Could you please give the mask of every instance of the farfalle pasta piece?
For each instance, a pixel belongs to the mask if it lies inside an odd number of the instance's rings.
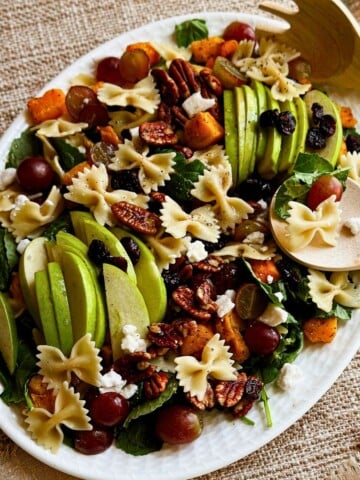
[[[138,108],[131,112],[125,109],[121,110],[117,110],[113,112],[109,112],[110,119],[109,124],[113,127],[115,132],[120,136],[121,136],[123,130],[129,130],[139,126],[143,123],[153,120],[153,115]]]
[[[149,236],[145,237],[145,241],[153,253],[158,267],[160,271],[168,268],[170,264],[174,264],[178,258],[185,254],[188,249],[191,242],[191,237],[176,238],[169,236]]]
[[[235,259],[240,257],[249,259],[258,260],[268,260],[272,258],[275,254],[276,248],[274,244],[267,245],[251,244],[236,242],[232,243],[228,243],[226,246],[219,250],[214,251],[212,254],[216,256],[231,258]]]
[[[55,186],[53,186],[46,199],[40,206],[36,201],[32,201],[26,196],[21,194],[16,197],[14,205],[9,217],[9,224],[7,227],[18,241],[26,237],[30,237],[38,235],[40,233],[44,226],[54,221],[61,213],[64,207],[64,202],[59,189]]]
[[[60,163],[60,159],[58,154],[56,150],[46,136],[37,134],[37,136],[40,140],[42,142],[42,146],[43,156],[46,160],[51,166],[54,171],[58,174],[61,179],[65,172]]]
[[[256,42],[252,40],[243,40],[241,41],[240,41],[234,53],[231,58],[232,63],[238,66],[240,61],[245,58],[250,58],[253,56],[256,44]]]
[[[216,242],[220,235],[220,228],[215,215],[210,205],[205,205],[194,210],[189,213],[185,212],[171,197],[166,196],[165,202],[163,202],[160,212],[160,217],[166,232],[176,238],[180,238],[185,237],[188,232],[194,237],[211,242]]]
[[[39,372],[44,378],[44,382],[48,384],[49,389],[58,390],[65,381],[70,382],[72,373],[74,373],[83,381],[91,385],[99,386],[101,382],[101,360],[99,354],[99,349],[95,347],[95,343],[91,339],[90,334],[86,334],[77,341],[72,348],[69,358],[64,355],[61,350],[55,347],[47,345],[39,345],[38,349],[40,353],[36,356],[40,361],[36,364],[39,368]]]
[[[340,158],[339,163],[342,168],[349,168],[349,172],[348,176],[354,180],[355,182],[360,183],[360,153],[355,151],[353,152],[347,152],[347,153],[340,156]]]
[[[188,61],[191,59],[192,54],[189,48],[178,47],[176,43],[170,41],[166,43],[151,42],[152,44],[157,51],[160,55],[166,62],[168,64],[173,60],[179,58]]]
[[[60,118],[53,120],[49,120],[45,121],[33,128],[37,130],[36,136],[40,136],[40,135],[51,138],[55,138],[66,137],[78,133],[87,128],[87,123],[82,122],[76,123],[68,121],[60,117]]]
[[[72,184],[68,186],[68,192],[63,195],[68,200],[86,206],[93,214],[98,223],[102,225],[106,224],[112,226],[116,224],[116,220],[111,210],[111,205],[118,202],[123,201],[129,202],[145,208],[147,205],[148,197],[134,192],[120,189],[118,190],[108,191],[109,183],[109,177],[105,165],[101,163],[99,166],[93,165],[89,168],[86,168],[72,179]]]
[[[153,77],[149,75],[135,84],[133,88],[127,89],[110,83],[106,83],[98,89],[98,97],[99,101],[109,106],[118,106],[123,107],[130,106],[142,109],[144,111],[153,114],[160,103],[160,96],[158,90],[156,89]]]
[[[289,201],[289,217],[285,220],[288,224],[287,229],[288,241],[288,245],[291,251],[296,251],[305,247],[313,242],[316,236],[319,236],[325,245],[335,246],[339,233],[338,228],[340,217],[340,212],[339,203],[335,201],[335,196],[332,195],[318,205],[314,211],[305,205],[301,203],[293,201]]]
[[[253,208],[246,202],[242,199],[235,197],[231,197],[227,194],[232,185],[232,175],[230,165],[225,166],[211,167],[209,170],[205,170],[203,175],[199,177],[197,182],[191,192],[194,197],[204,202],[212,204],[212,209],[218,219],[221,229],[225,232],[228,230],[233,231],[235,225],[240,223],[244,219],[248,218],[248,214],[253,212]]]
[[[310,84],[301,84],[285,76],[279,75],[277,80],[273,84],[271,88],[272,97],[282,102],[286,100],[291,100],[296,97],[303,95],[310,89]]]
[[[173,171],[175,152],[163,153],[158,153],[148,156],[149,148],[145,145],[140,151],[136,149],[133,141],[125,140],[125,143],[118,146],[113,162],[109,165],[109,169],[116,171],[135,168],[139,168],[139,181],[145,193],[149,193],[152,191],[157,191],[160,186],[164,186],[165,182],[170,179],[170,175]]]
[[[224,340],[221,340],[219,334],[215,334],[206,344],[202,352],[201,360],[197,360],[194,356],[179,356],[175,358],[176,367],[175,367],[177,379],[179,380],[179,385],[183,387],[185,393],[189,392],[191,396],[196,396],[200,402],[203,400],[206,392],[208,381],[208,376],[218,380],[236,380],[236,371],[233,365],[232,355],[229,351],[229,347],[225,345]]]
[[[334,301],[346,307],[355,308],[360,308],[360,285],[356,283],[351,282],[350,274],[347,272],[333,272],[328,279],[325,273],[313,269],[309,269],[308,282],[310,295],[314,303],[322,310],[326,312],[330,312]]]
[[[55,453],[57,452],[63,442],[64,436],[61,425],[73,430],[92,430],[92,426],[90,423],[90,419],[87,414],[89,412],[84,407],[85,401],[80,399],[80,394],[74,392],[74,389],[69,387],[68,383],[64,382],[60,387],[55,400],[55,407],[53,413],[43,408],[36,407],[27,412],[25,421],[28,425],[28,430],[37,443]]]
[[[206,149],[194,151],[192,156],[189,160],[190,163],[193,160],[198,159],[208,167],[214,166],[217,167],[222,166],[226,167],[229,163],[228,158],[224,149],[221,145],[216,144]]]

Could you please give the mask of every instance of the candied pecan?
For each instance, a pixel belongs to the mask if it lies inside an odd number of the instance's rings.
[[[242,372],[238,374],[236,381],[219,381],[216,385],[214,391],[215,397],[217,401],[220,406],[228,408],[233,407],[238,404],[244,395],[245,387],[247,381],[247,377],[246,373]]]
[[[206,392],[204,398],[201,400],[198,399],[197,396],[193,396],[188,392],[185,394],[186,398],[189,402],[193,406],[198,409],[203,411],[206,409],[210,409],[214,407],[215,405],[215,397],[214,392],[212,386],[208,382]]]
[[[113,367],[114,371],[119,374],[129,383],[138,383],[152,376],[156,370],[156,366],[151,364],[150,361],[152,357],[151,353],[145,352],[140,352],[140,351],[123,355],[114,362]]]
[[[196,297],[194,291],[188,287],[184,286],[180,286],[175,290],[173,291],[172,296],[174,302],[193,317],[200,320],[207,321],[211,319],[212,315],[211,313],[198,306],[196,303]]]
[[[188,336],[189,335],[193,335],[197,330],[197,322],[194,320],[190,318],[181,318],[172,322],[172,326],[184,337]]]
[[[153,191],[149,193],[151,194],[150,195],[151,199],[161,204],[165,202],[166,198],[166,194],[162,192],[157,191]]]
[[[171,110],[173,123],[179,127],[183,129],[185,124],[189,119],[186,113],[183,108],[179,106],[173,105],[170,110]]]
[[[165,347],[169,348],[174,349],[181,345],[182,340],[182,336],[174,325],[160,322],[151,324],[148,329],[148,340],[157,346],[161,347]]]
[[[208,255],[208,257],[202,261],[196,262],[192,264],[195,269],[196,267],[196,269],[204,272],[215,273],[221,270],[222,266],[224,262],[221,257],[217,257],[212,255]]]
[[[111,209],[118,221],[129,227],[136,232],[148,235],[155,235],[160,227],[161,225],[161,220],[156,214],[139,206],[124,201],[120,201],[111,205]]]
[[[189,147],[182,145],[181,145],[178,144],[173,146],[174,150],[175,150],[183,154],[186,159],[190,159],[193,155],[193,151]]]
[[[171,124],[172,120],[172,114],[170,106],[166,103],[165,102],[161,102],[158,108],[157,113],[157,119],[166,122],[167,124]]]
[[[196,288],[195,293],[196,300],[200,304],[203,309],[212,313],[216,312],[218,308],[217,304],[212,298],[214,291],[213,287],[209,281],[204,281]]]
[[[223,92],[223,88],[221,83],[217,77],[212,74],[210,70],[204,69],[202,69],[199,74],[200,78],[200,82],[202,85],[207,87],[206,91],[214,93],[217,97],[221,96]]]
[[[159,89],[161,98],[166,104],[171,105],[178,103],[180,96],[179,88],[174,80],[164,69],[158,68],[154,68],[151,72]]]
[[[158,397],[165,389],[168,383],[169,379],[168,375],[164,372],[154,372],[152,376],[144,381],[144,390],[145,396],[149,399],[154,399]]]
[[[169,74],[174,80],[179,89],[180,95],[183,100],[189,97],[191,94],[200,90],[199,82],[198,82],[196,73],[190,62],[179,58],[175,58],[171,63],[169,69]]]
[[[236,417],[242,417],[246,415],[251,409],[252,408],[255,401],[255,400],[244,396],[240,401],[232,410],[232,414]]]
[[[153,122],[143,122],[139,127],[139,137],[147,144],[153,146],[164,146],[173,145],[178,143],[178,137],[169,124],[161,120]]]

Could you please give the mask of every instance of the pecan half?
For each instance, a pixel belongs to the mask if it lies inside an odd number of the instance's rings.
[[[193,317],[200,320],[207,321],[211,319],[212,315],[211,313],[198,306],[196,303],[196,296],[194,291],[188,287],[184,286],[180,286],[175,290],[173,291],[172,296],[174,302]]]
[[[238,404],[236,404],[232,410],[232,414],[237,417],[242,417],[246,415],[250,410],[255,402],[258,398],[260,394],[263,384],[259,378],[253,375],[248,377],[244,390],[244,394]]]
[[[238,374],[236,381],[219,381],[215,387],[214,391],[215,397],[217,401],[220,406],[228,408],[233,407],[238,404],[244,395],[245,387],[247,381],[247,377],[246,373],[242,372]]]
[[[147,144],[153,146],[160,146],[173,145],[178,143],[178,137],[169,124],[164,121],[159,120],[154,122],[145,122],[140,125],[139,130],[139,135],[142,140]]]
[[[164,69],[158,68],[154,68],[151,72],[154,78],[160,93],[161,98],[166,104],[171,105],[178,103],[180,96],[179,88],[174,80]]]
[[[197,77],[196,73],[190,62],[179,58],[172,60],[169,69],[169,74],[173,79],[178,87],[181,99],[184,100],[194,93],[200,90],[200,86]]]
[[[112,204],[111,209],[118,221],[129,227],[136,232],[148,235],[155,235],[161,226],[161,220],[156,214],[134,204],[125,201],[121,201],[116,203]]]
[[[202,411],[213,408],[215,405],[215,397],[213,389],[210,384],[208,382],[206,392],[203,400],[199,400],[196,396],[191,396],[189,392],[185,395],[189,403],[196,408]]]
[[[152,376],[144,381],[144,390],[145,396],[149,399],[155,399],[165,390],[168,383],[169,379],[168,375],[164,372],[154,372]]]
[[[224,261],[221,257],[217,257],[213,255],[208,255],[208,257],[202,261],[196,262],[192,264],[194,268],[203,272],[214,273],[219,272],[221,269],[223,265]]]
[[[113,367],[114,371],[119,374],[129,383],[138,383],[152,376],[156,370],[156,366],[151,364],[150,361],[152,357],[151,353],[145,352],[140,352],[140,351],[123,355],[114,362]]]
[[[183,336],[173,324],[161,323],[154,323],[149,326],[148,333],[148,340],[157,346],[164,348],[164,347],[174,349],[181,345]]]
[[[211,313],[215,313],[217,311],[218,307],[217,303],[212,299],[212,295],[214,290],[212,285],[208,281],[204,281],[196,288],[195,293],[196,300],[203,309]]]

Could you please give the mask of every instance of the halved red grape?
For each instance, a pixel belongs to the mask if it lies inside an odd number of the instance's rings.
[[[223,36],[224,40],[229,40],[233,39],[239,41],[246,40],[250,40],[255,41],[256,37],[254,28],[250,25],[246,23],[238,21],[234,21],[228,25],[225,29]]]
[[[106,450],[110,447],[113,441],[113,431],[110,429],[94,427],[92,431],[79,431],[75,432],[74,443],[74,449],[79,452],[86,455],[92,455],[96,454],[101,453]]]
[[[163,441],[172,444],[177,444],[190,443],[200,436],[202,429],[202,421],[199,413],[189,406],[183,405],[171,405],[161,409],[158,414],[155,426],[155,431],[158,437]]]
[[[99,104],[96,94],[90,87],[80,85],[76,85],[71,87],[68,91],[65,98],[66,107],[70,115],[75,122],[79,121],[79,117],[81,112],[86,106]]]
[[[96,80],[114,84],[121,85],[120,64],[120,58],[116,57],[106,57],[100,61],[97,66],[96,75]]]
[[[123,82],[123,86],[126,86],[126,84],[134,84],[146,77],[149,73],[150,69],[150,63],[149,58],[143,50],[139,49],[135,49],[131,51],[125,51],[121,57],[119,66],[120,70],[120,74]]]
[[[29,193],[43,193],[49,190],[54,183],[55,179],[55,173],[48,162],[44,158],[39,156],[40,157],[27,157],[21,161],[17,168],[16,175],[17,182],[18,182],[22,189]]]
[[[306,202],[307,206],[313,210],[315,210],[320,203],[328,198],[332,195],[335,195],[335,200],[338,201],[341,199],[343,192],[343,187],[341,182],[334,176],[330,174],[324,174],[319,177],[313,184],[310,189],[307,196]]]
[[[276,329],[262,322],[258,321],[255,321],[246,328],[244,335],[244,339],[248,347],[251,352],[260,355],[267,355],[271,353],[278,347],[280,340],[280,335]]]
[[[79,122],[84,122],[88,124],[88,128],[93,128],[96,126],[106,126],[109,120],[109,116],[106,107],[99,102],[97,104],[93,104],[87,105],[80,111],[78,119]]]
[[[94,423],[98,426],[106,427],[110,427],[121,424],[125,419],[130,411],[129,402],[125,397],[115,392],[107,392],[99,395],[92,400],[89,407],[89,414]]]

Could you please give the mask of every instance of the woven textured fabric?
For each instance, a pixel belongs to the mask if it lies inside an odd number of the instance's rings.
[[[1,56],[0,81],[0,135],[4,132],[19,112],[23,110],[27,99],[38,92],[45,84],[83,54],[121,33],[146,23],[179,14],[207,11],[238,11],[256,14],[259,1],[211,0],[198,0],[194,2],[150,0],[53,0],[0,0],[0,34]],[[360,354],[358,354],[332,387],[308,413],[280,436],[251,455],[221,470],[198,478],[198,480],[322,480],[360,478],[357,455],[360,450],[360,415],[359,378]],[[11,442],[5,435],[0,432],[0,477],[9,480],[70,480],[74,478],[55,471],[32,458]],[[360,1],[348,0],[348,5],[360,20]],[[290,0],[278,0],[285,5],[291,5]],[[347,471],[353,476],[345,477]]]

